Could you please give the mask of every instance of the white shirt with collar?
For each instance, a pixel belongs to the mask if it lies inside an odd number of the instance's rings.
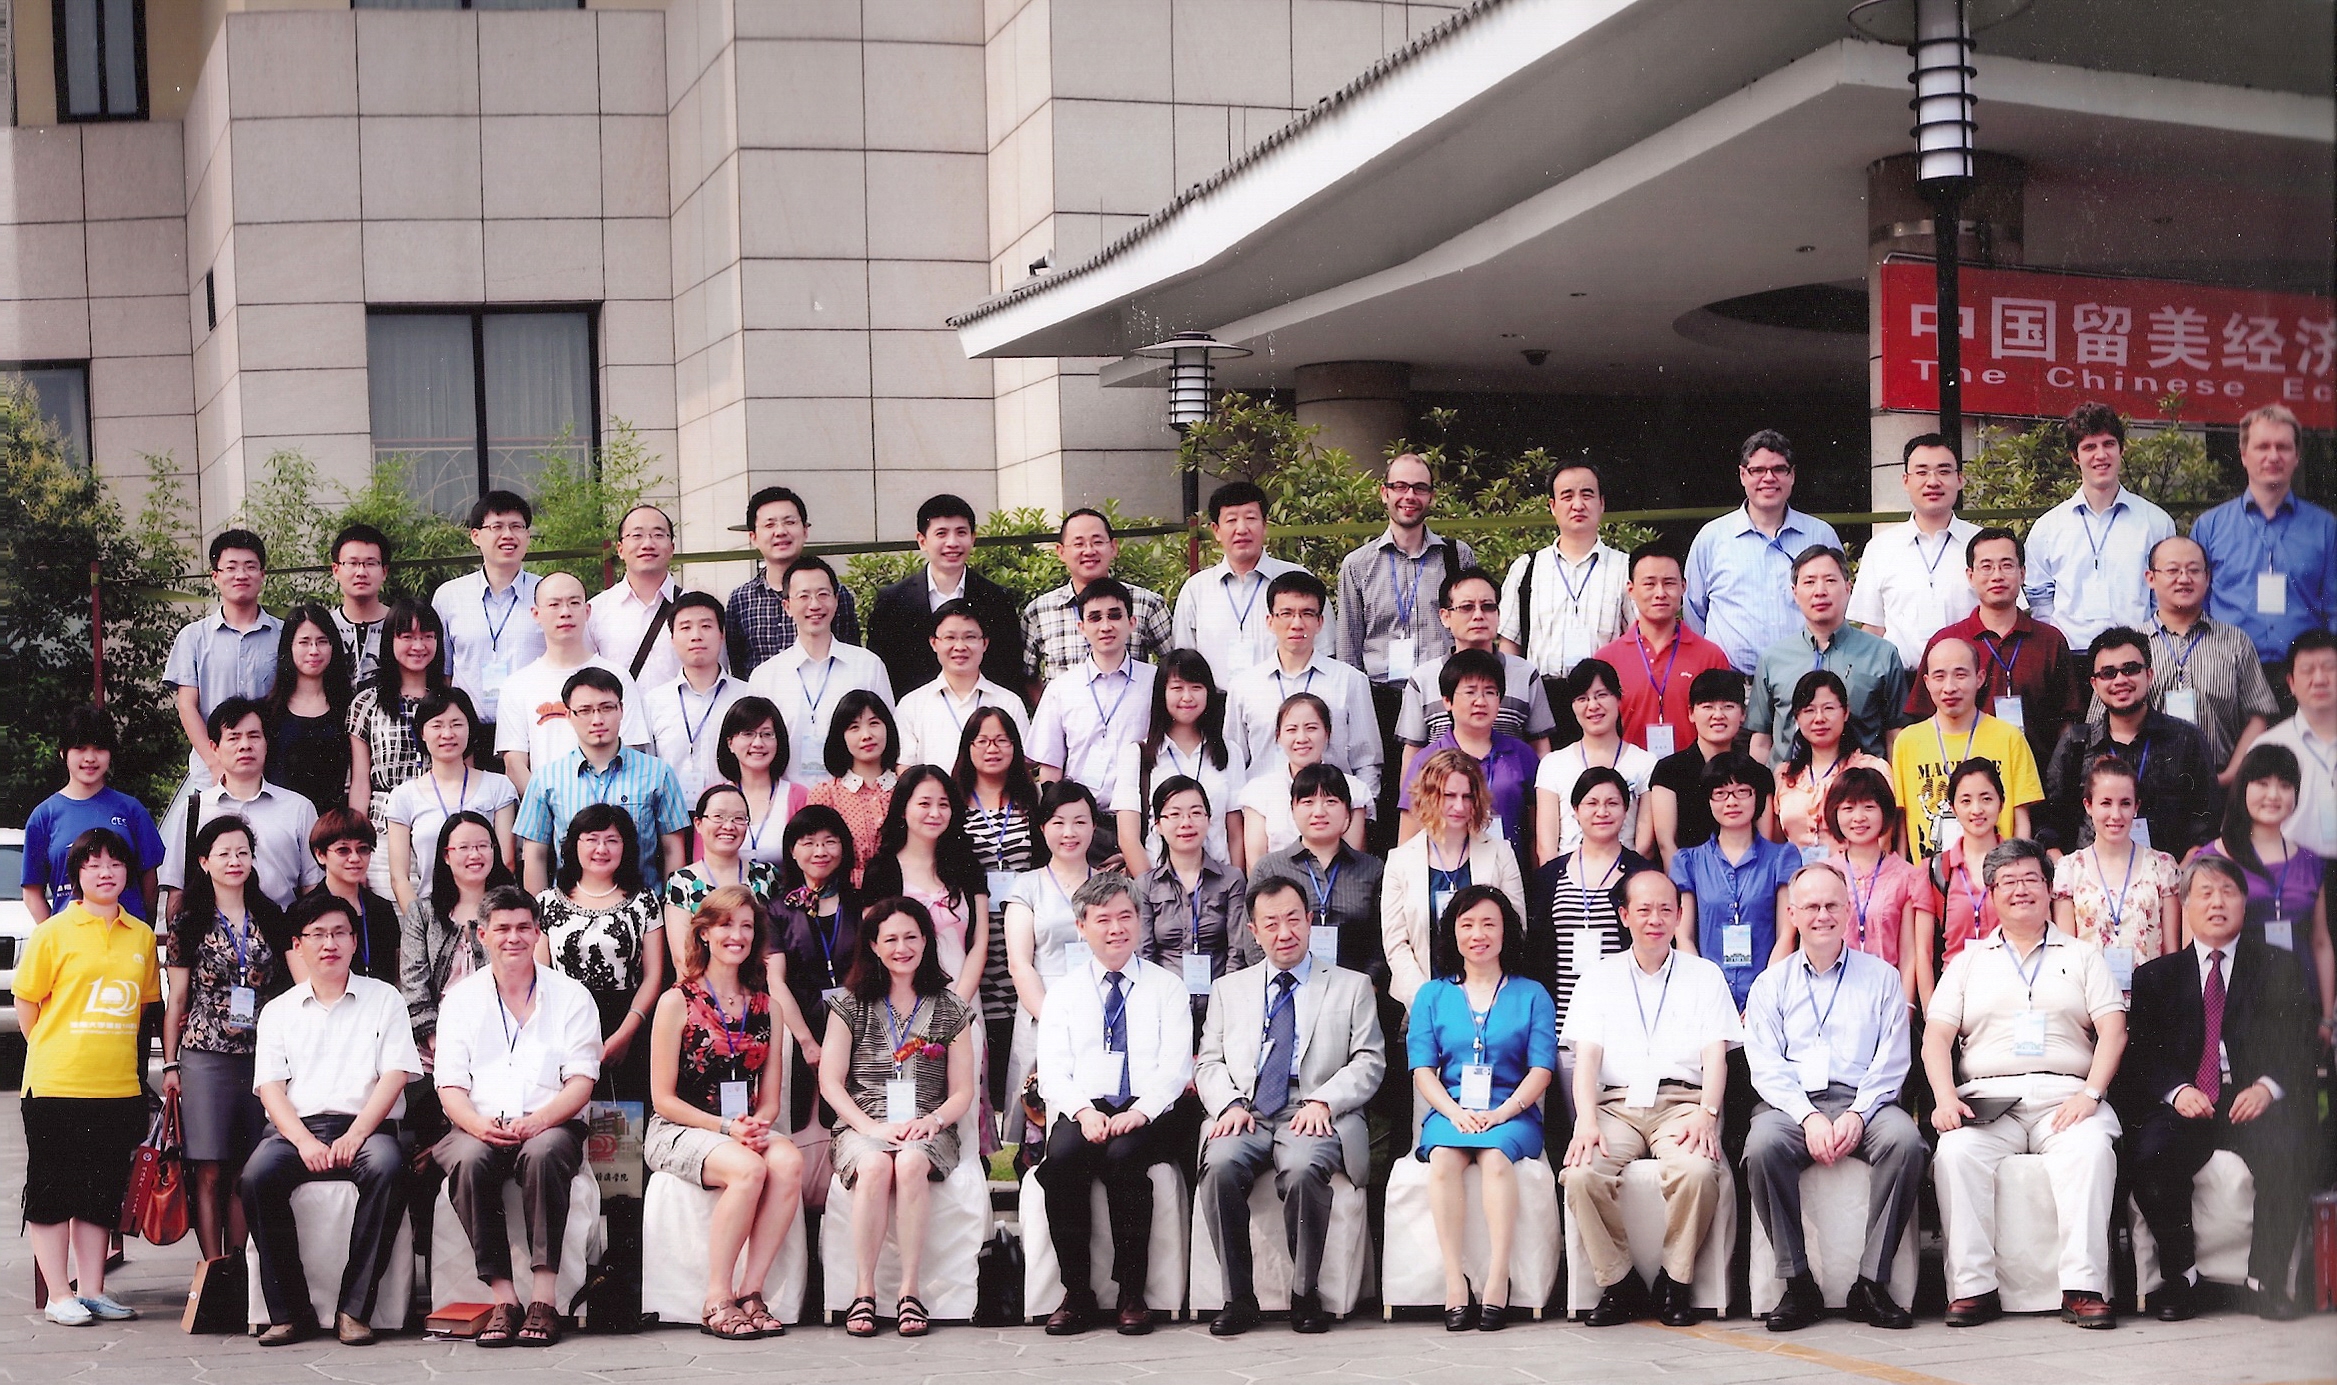
[[[653,600],[644,603],[635,596],[630,583],[621,573],[617,583],[589,599],[587,628],[596,652],[630,674],[632,663],[651,622],[663,603],[677,598],[682,588],[669,574]],[[636,681],[656,686],[681,675],[679,659],[668,636],[670,622],[653,641]]]
[[[828,656],[816,670],[800,641],[766,660],[753,671],[747,690],[770,700],[778,708],[790,740],[786,780],[810,787],[832,778],[825,766],[825,751],[834,709],[845,693],[855,690],[874,691],[890,707],[895,700],[889,675],[878,657],[863,647],[831,639]]]
[[[894,711],[901,739],[899,760],[902,765],[933,764],[950,770],[956,765],[965,724],[979,708],[990,707],[1003,710],[1027,746],[1031,727],[1021,697],[988,678],[978,677],[971,697],[962,700],[950,691],[944,679],[938,678],[903,695]]]
[[[1292,1093],[1295,1104],[1302,1053],[1311,1030],[1312,999],[1305,989],[1314,971],[1311,950],[1297,964],[1287,970],[1276,968],[1269,962],[1261,964],[1266,972],[1263,982],[1265,1013],[1271,1015],[1279,977],[1286,974],[1294,978],[1291,994],[1293,1041],[1286,1056],[1288,1073],[1293,1079]],[[1259,1054],[1260,1072],[1269,1055],[1266,1051],[1266,1041],[1262,1031]],[[1301,1015],[1302,1007],[1310,1013]]]
[[[1319,645],[1305,669],[1296,675],[1284,675],[1278,658],[1271,658],[1226,682],[1228,697],[1226,735],[1239,741],[1253,775],[1280,758],[1275,734],[1278,711],[1288,697],[1305,691],[1323,699],[1332,713],[1325,759],[1350,773],[1365,786],[1371,800],[1377,799],[1384,757],[1369,679],[1359,668],[1335,659]]]
[[[1184,1092],[1193,1068],[1191,1005],[1182,978],[1133,954],[1123,966],[1127,1035],[1127,1073],[1134,1109],[1155,1121]],[[1093,956],[1051,986],[1039,1020],[1036,1041],[1041,1093],[1051,1113],[1069,1115],[1115,1097],[1115,1090],[1088,1091],[1080,1078],[1098,1073],[1107,1065],[1104,1032],[1105,967]]]
[[[1101,672],[1091,657],[1048,683],[1032,721],[1027,754],[1034,763],[1049,765],[1093,792],[1107,813],[1121,806],[1114,798],[1116,758],[1120,744],[1141,738],[1150,720],[1153,684],[1158,675],[1154,666],[1128,657],[1111,673]]]
[[[2027,572],[2025,588],[2032,617],[2058,626],[2073,651],[2084,652],[2095,636],[2114,625],[2147,628],[2153,603],[2145,580],[2149,550],[2176,531],[2166,510],[2122,487],[2114,495],[2106,519],[2092,511],[2082,490],[2036,519],[2026,542]]]
[[[967,598],[967,569],[961,569],[957,589],[952,592],[943,592],[938,585],[932,566],[929,562],[922,569],[926,582],[928,597],[928,613],[936,611],[949,600]]]
[[[745,681],[721,673],[707,692],[696,691],[679,671],[663,685],[645,681],[639,685],[640,712],[647,729],[653,753],[673,767],[685,801],[694,806],[700,792],[720,779],[716,757],[722,724],[730,706],[748,693]]]
[[[311,983],[300,983],[262,1008],[257,1021],[254,1088],[276,1081],[285,1082],[294,1113],[303,1119],[319,1115],[357,1115],[365,1108],[384,1073],[399,1072],[408,1080],[424,1075],[404,997],[397,988],[379,980],[352,974],[343,995],[329,1006],[316,999]],[[388,1120],[402,1118],[405,1105],[402,1091],[385,1115]]]
[[[2239,946],[2236,938],[2219,949],[2211,948],[2204,942],[2194,941],[2191,948],[2203,997],[2209,973],[2209,955],[2212,950],[2221,952],[2220,964],[2227,995],[2231,982],[2231,969]],[[2221,1081],[2228,1091],[2232,1076],[2228,1045],[2219,1039],[2218,1060]],[[2285,1094],[2279,1083],[2267,1074],[2257,1079],[2275,1100],[2281,1099]],[[2186,1083],[2163,1094],[2163,1099],[2171,1105]]]
[[[1878,528],[1862,554],[1846,617],[1857,624],[1881,627],[1909,670],[1917,670],[1930,638],[1941,629],[1968,616],[1978,603],[1966,573],[1966,548],[1981,526],[1954,515],[1939,534],[1925,537],[1912,519]]]
[[[566,666],[555,664],[549,652],[512,673],[501,689],[501,718],[497,721],[494,748],[499,752],[519,751],[529,754],[532,767],[543,767],[580,746],[567,712],[564,690],[568,679],[585,667],[595,667],[615,675],[622,686],[621,744],[639,747],[652,743],[638,687],[617,661],[600,654],[588,654],[580,665]]]
[[[2288,840],[2328,860],[2337,858],[2337,738],[2324,738],[2314,732],[2301,710],[2266,730],[2255,744],[2284,746],[2296,754],[2302,774],[2297,806],[2282,830]]]
[[[1629,950],[1606,956],[1587,970],[1577,985],[1560,1038],[1575,1050],[1591,1044],[1602,1048],[1601,1086],[1611,1088],[1668,1081],[1699,1086],[1704,1082],[1703,1052],[1714,1041],[1740,1047],[1745,1034],[1723,971],[1711,961],[1674,950],[1654,976],[1644,973]]]
[[[1226,558],[1195,573],[1180,588],[1172,617],[1173,647],[1199,650],[1208,657],[1220,686],[1226,686],[1237,673],[1274,658],[1275,640],[1267,621],[1266,588],[1281,574],[1303,570],[1300,565],[1262,553],[1253,571],[1245,576],[1236,576]],[[1336,629],[1334,613],[1325,611],[1325,630]]]
[[[434,1053],[434,1080],[437,1088],[463,1088],[480,1115],[517,1117],[540,1107],[558,1093],[568,1077],[599,1077],[602,1043],[597,1005],[583,984],[540,964],[535,967],[534,1010],[523,1023],[503,1003],[491,965],[449,988],[441,1001]]]
[[[491,593],[484,568],[448,580],[437,589],[431,599],[445,629],[451,681],[470,696],[482,722],[498,721],[500,689],[514,671],[540,658],[547,648],[544,634],[531,613],[539,575],[521,569],[509,587]]]

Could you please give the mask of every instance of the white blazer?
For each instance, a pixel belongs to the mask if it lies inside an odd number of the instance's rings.
[[[1429,909],[1430,871],[1427,833],[1423,832],[1396,846],[1387,857],[1382,889],[1383,944],[1390,970],[1390,994],[1409,1009],[1415,994],[1431,975],[1430,937],[1433,924]],[[1521,921],[1526,915],[1522,876],[1514,851],[1488,827],[1469,843],[1468,867],[1472,884],[1490,884],[1500,889],[1516,907]]]

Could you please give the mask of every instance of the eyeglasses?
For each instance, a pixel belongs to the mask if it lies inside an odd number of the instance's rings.
[[[1000,735],[977,736],[970,744],[973,748],[988,750],[1013,750],[1014,743],[1011,738]]]
[[[2149,671],[2149,666],[2138,661],[2131,661],[2121,664],[2096,668],[2091,672],[2091,680],[2096,681],[2109,681],[2118,677],[2133,678],[2140,677]]]
[[[1383,489],[1397,495],[1407,495],[1432,496],[1435,490],[1434,483],[1419,483],[1392,481],[1382,482]]]
[[[1790,463],[1781,465],[1745,466],[1740,469],[1748,476],[1756,478],[1781,478],[1792,474],[1794,468]]]
[[[2201,579],[2207,575],[2207,570],[2203,564],[2195,564],[2174,565],[2154,567],[2151,571],[2173,578]]]
[[[700,821],[716,827],[728,826],[743,827],[751,825],[751,818],[742,814],[710,814],[702,815]]]
[[[571,704],[567,709],[573,717],[587,717],[613,715],[622,715],[623,705],[621,701],[612,702],[597,702],[589,704]]]
[[[354,932],[347,928],[335,928],[325,930],[309,929],[302,932],[301,937],[313,942],[349,942],[354,940]]]
[[[374,845],[358,841],[341,841],[327,848],[327,854],[339,857],[356,857],[373,855],[375,849]]]
[[[1482,602],[1456,602],[1444,609],[1465,616],[1471,616],[1479,614],[1498,614],[1499,606],[1497,601],[1484,601]]]
[[[1756,795],[1753,787],[1748,785],[1724,785],[1710,791],[1709,799],[1711,803],[1733,802],[1737,801],[1748,802],[1753,801]]]
[[[353,571],[368,571],[379,570],[385,567],[384,562],[378,559],[346,559],[338,561],[336,565]]]
[[[1991,888],[2025,887],[2040,890],[2046,884],[2043,874],[2025,872],[2017,875],[1999,875]]]
[[[525,535],[531,526],[523,522],[498,522],[481,525],[476,531],[498,536],[513,535]]]

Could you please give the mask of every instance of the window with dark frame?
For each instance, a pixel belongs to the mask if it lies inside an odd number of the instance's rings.
[[[530,494],[547,458],[587,463],[597,442],[595,309],[569,306],[474,309],[373,308],[368,315],[368,370],[374,464],[400,467],[407,492],[426,508],[451,517],[463,514],[479,495],[493,488]]]
[[[56,433],[66,462],[87,468],[91,463],[89,373],[87,361],[0,361],[0,386],[20,386],[28,390],[43,421]]]
[[[145,0],[51,0],[59,119],[68,122],[145,119],[147,115],[146,84]]]

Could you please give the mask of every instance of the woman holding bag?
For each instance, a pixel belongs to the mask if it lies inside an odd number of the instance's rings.
[[[119,1220],[134,1151],[147,1133],[150,1109],[141,1091],[141,1008],[163,997],[153,930],[121,909],[120,898],[140,864],[129,845],[110,829],[92,828],[75,838],[66,862],[75,901],[33,930],[13,977],[16,1015],[28,1044],[21,1099],[27,1154],[23,1211],[38,1272],[51,1292],[43,1313],[50,1323],[71,1327],[134,1318],[137,1313],[105,1292],[109,1235]]]

